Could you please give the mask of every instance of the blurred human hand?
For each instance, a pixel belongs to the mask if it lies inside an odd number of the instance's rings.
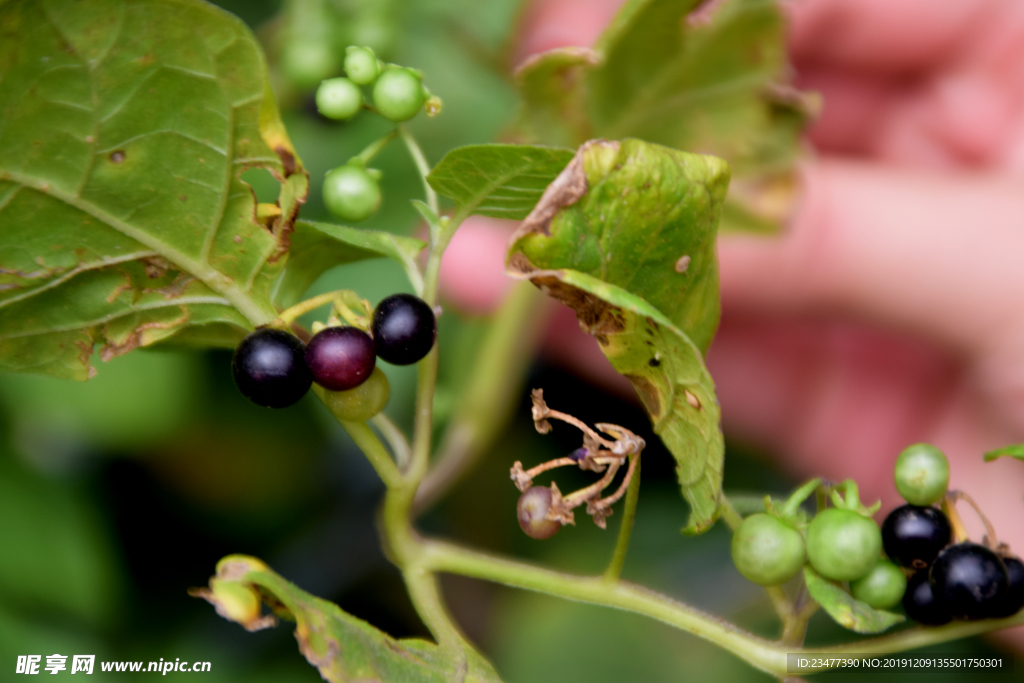
[[[1024,95],[1024,6],[1016,0],[795,0],[786,6],[791,15],[791,54],[802,86],[824,93],[825,111],[809,134],[816,156],[803,167],[804,195],[791,226],[782,237],[726,236],[719,240],[724,321],[707,359],[719,390],[726,434],[767,447],[794,477],[857,478],[866,499],[883,498],[888,508],[899,503],[891,475],[895,456],[911,442],[930,441],[946,451],[952,462],[951,486],[969,491],[984,507],[1016,552],[1024,554],[1024,526],[1019,525],[1024,464],[1007,460],[983,465],[982,452],[1024,439]],[[502,228],[481,219],[462,228],[447,257],[442,282],[451,297],[481,311],[501,294]],[[591,44],[620,4],[617,0],[539,1],[527,15],[521,45],[522,56],[569,44]],[[546,349],[551,356],[611,386],[622,386],[593,342],[584,336],[567,310],[553,322]]]

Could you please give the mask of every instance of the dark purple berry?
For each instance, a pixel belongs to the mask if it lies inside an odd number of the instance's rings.
[[[1004,563],[995,553],[984,546],[968,542],[964,542],[949,547],[940,553],[932,565],[929,573],[931,588],[935,598],[952,617],[972,620],[988,618],[1005,599],[1008,589],[1008,576]]]
[[[517,514],[519,523],[523,531],[529,536],[536,539],[546,539],[551,537],[562,527],[558,521],[548,519],[547,516],[552,504],[552,492],[549,488],[536,486],[528,489],[522,493],[517,504]]]
[[[264,328],[251,333],[243,339],[236,349],[232,361],[232,371],[234,380],[241,393],[253,402],[264,407],[282,408],[292,405],[301,399],[310,388],[312,378],[304,360],[304,347],[301,341],[292,334],[278,329]]]
[[[345,326],[343,327],[329,327],[322,330],[311,339],[306,348],[305,361],[315,382],[321,386],[332,391],[344,391],[357,387],[369,378],[374,369],[376,359],[373,341],[367,333],[357,328]]]
[[[1003,557],[1002,559],[1008,575],[1008,591],[1003,601],[994,606],[991,616],[995,618],[1009,617],[1017,613],[1024,605],[1024,564],[1016,557]]]
[[[951,617],[934,598],[929,580],[927,571],[919,571],[908,580],[908,584],[902,600],[903,607],[909,617],[921,624],[936,626],[951,622]]]
[[[891,560],[905,567],[916,569],[923,569],[929,566],[944,547],[948,545],[951,539],[951,528],[947,516],[937,508],[905,505],[893,510],[886,518],[881,527],[884,552]]]
[[[384,360],[395,365],[407,365],[417,362],[427,355],[433,346],[436,338],[437,329],[435,316],[430,306],[420,298],[409,294],[394,294],[381,301],[375,309],[372,324],[373,338],[377,355]]]

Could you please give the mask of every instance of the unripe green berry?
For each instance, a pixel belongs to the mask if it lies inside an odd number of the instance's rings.
[[[347,75],[353,82],[359,85],[368,85],[374,82],[380,73],[380,66],[376,56],[370,48],[355,46],[349,46],[346,51],[344,62],[344,68]]]
[[[816,571],[827,578],[842,581],[856,580],[866,575],[878,560],[882,547],[881,533],[876,523],[870,518],[851,510],[835,508],[829,508],[817,513],[808,526],[806,540],[807,555],[810,563]]]
[[[364,382],[352,389],[344,391],[324,391],[324,401],[329,410],[339,419],[350,422],[362,422],[368,420],[380,412],[387,404],[389,397],[389,385],[386,375],[379,367],[375,367],[372,373]]]
[[[805,562],[805,544],[800,532],[780,520],[765,513],[757,513],[745,518],[734,533],[731,546],[734,564],[743,576],[754,583],[766,586],[775,586],[787,581],[799,572]]]
[[[337,71],[338,61],[329,43],[325,41],[313,40],[309,41],[292,41],[285,47],[281,60],[284,71],[290,81],[299,88],[311,88],[324,79],[329,77]]]
[[[920,506],[932,505],[942,500],[947,490],[949,478],[949,463],[942,451],[929,444],[920,443],[907,447],[897,458],[894,474],[896,487],[901,496],[910,504]]]
[[[390,67],[380,74],[373,87],[373,102],[379,113],[390,120],[400,122],[413,118],[423,107],[426,96],[420,78],[409,69],[398,67]]]
[[[319,112],[326,117],[335,120],[346,120],[358,113],[362,104],[362,93],[358,86],[347,78],[338,77],[323,81],[318,88],[316,94],[316,104]]]
[[[853,596],[858,599],[877,609],[887,609],[893,607],[901,601],[905,592],[907,584],[906,576],[896,565],[887,560],[879,560],[869,572],[861,578],[850,582],[850,589]]]
[[[377,182],[361,165],[347,164],[331,170],[326,174],[323,186],[323,201],[329,211],[341,219],[354,222],[364,220],[375,213],[381,202],[381,194]]]

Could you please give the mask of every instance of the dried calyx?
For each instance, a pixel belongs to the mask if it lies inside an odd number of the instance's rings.
[[[563,421],[580,429],[583,434],[583,446],[568,456],[554,459],[526,470],[518,460],[511,468],[511,478],[519,489],[525,493],[533,487],[533,479],[539,474],[559,467],[573,465],[581,469],[603,474],[599,481],[564,496],[554,482],[550,485],[551,496],[545,519],[562,525],[575,524],[573,509],[586,503],[586,511],[600,528],[606,528],[606,518],[612,513],[611,506],[623,497],[634,474],[640,454],[645,446],[645,441],[629,430],[615,424],[597,423],[594,429],[573,416],[548,408],[543,397],[543,390],[535,389],[532,393],[532,415],[537,431],[543,434],[551,432],[551,419]],[[603,497],[604,490],[611,486],[618,472],[628,462],[627,472],[613,494]]]

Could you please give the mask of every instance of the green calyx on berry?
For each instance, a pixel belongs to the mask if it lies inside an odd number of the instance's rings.
[[[346,120],[351,118],[360,111],[363,101],[362,91],[350,78],[338,77],[324,80],[317,89],[315,98],[318,111],[327,118],[335,120]]]
[[[909,446],[898,455],[894,469],[894,478],[898,492],[911,505],[926,506],[938,503],[946,493],[949,479],[949,462],[943,452],[930,444],[920,443]]]
[[[360,85],[369,85],[373,83],[381,72],[381,64],[371,48],[358,46],[349,46],[346,50],[344,61],[344,69],[349,79],[354,83]]]
[[[323,185],[323,200],[325,205],[332,214],[346,221],[358,222],[367,219],[377,211],[381,202],[381,192],[375,174],[370,172],[356,159],[349,163],[331,170],[326,174]]]
[[[421,75],[411,69],[390,65],[377,77],[373,87],[373,103],[379,113],[391,121],[402,122],[412,118],[423,109],[427,94],[422,84]]]

